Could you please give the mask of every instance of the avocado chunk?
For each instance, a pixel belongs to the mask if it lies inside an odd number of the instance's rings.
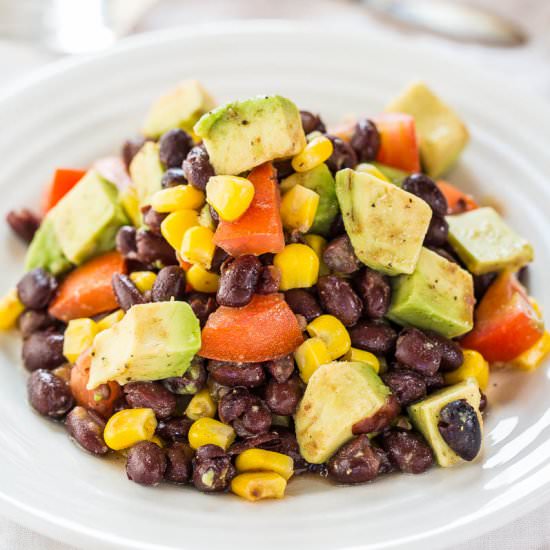
[[[122,385],[132,381],[148,381],[180,376],[184,374],[201,345],[201,338],[199,322],[188,303],[177,301],[141,304],[133,306],[120,321],[111,328],[99,333],[95,338],[92,347],[92,358],[88,389],[95,389],[98,385],[111,381],[115,381]]]
[[[372,162],[372,166],[373,165],[393,183],[401,187],[404,179],[410,175],[408,172],[376,162]]]
[[[152,196],[162,188],[161,181],[164,171],[159,155],[159,147],[158,143],[147,141],[133,159],[130,165],[129,170],[131,178],[135,187],[139,206],[142,207],[150,204]]]
[[[281,183],[281,191],[286,191],[297,185],[301,185],[316,192],[319,196],[319,201],[314,221],[309,232],[326,236],[329,234],[331,225],[339,211],[339,205],[336,195],[334,178],[326,164],[323,163],[318,166],[308,171],[293,174],[284,179]]]
[[[71,268],[71,264],[63,253],[54,231],[52,220],[46,217],[36,233],[27,251],[25,262],[25,270],[29,271],[34,269],[40,267],[48,271],[54,275],[59,275]]]
[[[446,217],[449,227],[449,241],[461,259],[472,273],[479,275],[508,268],[519,268],[533,260],[534,252],[529,242],[515,233],[504,221],[498,213],[491,207],[484,207],[461,214]]]
[[[421,199],[390,183],[381,180],[365,172],[357,172],[350,169],[343,169],[336,174],[336,191],[346,230],[358,258],[369,267],[388,275],[409,274],[414,271],[432,215],[430,207]]]
[[[472,275],[459,266],[427,248],[423,248],[415,271],[410,275],[403,275],[392,280],[392,300],[387,316],[391,320],[401,325],[436,331],[449,339],[457,337],[471,330],[473,326],[473,313],[475,301]]]
[[[449,169],[453,165],[468,142],[469,136],[467,129],[461,120],[453,110],[436,96],[423,82],[415,82],[408,87],[386,107],[386,111],[406,113],[414,117],[416,128],[420,138],[420,152],[421,160],[427,174],[434,178],[438,177]]]
[[[142,131],[145,136],[156,138],[171,129],[180,128],[188,132],[192,131],[193,126],[202,115],[215,107],[215,101],[197,80],[189,80],[181,83],[176,87],[157,99],[152,105],[144,123]]]
[[[306,138],[302,127],[300,114],[294,103],[283,97],[276,95],[272,96],[259,96],[244,100],[225,104],[202,116],[194,127],[194,132],[203,140],[216,173],[224,175],[236,175],[251,169],[265,162],[280,158],[286,158],[296,155],[306,146]]]
[[[449,403],[458,400],[465,399],[476,411],[481,428],[483,428],[483,421],[479,409],[481,396],[478,384],[474,377],[435,392],[425,399],[410,406],[408,412],[412,422],[418,430],[422,433],[432,449],[439,465],[443,467],[449,467],[463,461],[444,440],[438,428],[440,411]]]
[[[345,443],[353,437],[352,426],[361,420],[374,416],[386,403],[390,391],[370,366],[362,362],[353,362],[337,361],[320,366],[311,377],[295,417],[296,434],[302,456],[310,463],[321,464],[327,460]]]

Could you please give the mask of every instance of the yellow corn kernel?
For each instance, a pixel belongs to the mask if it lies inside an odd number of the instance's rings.
[[[69,321],[64,334],[63,354],[70,363],[74,363],[81,354],[84,351],[91,346],[95,337],[98,332],[98,327],[96,322],[88,318],[80,318]]]
[[[17,291],[14,287],[4,296],[0,300],[0,330],[8,330],[15,327],[18,318],[25,309],[25,307],[19,299]]]
[[[215,245],[213,241],[214,233],[208,228],[200,226],[196,226],[190,228],[185,232],[180,249],[180,254],[183,260],[193,264],[198,263],[206,269],[210,268],[215,249]]]
[[[344,359],[348,361],[356,361],[363,362],[369,365],[376,373],[380,373],[380,362],[378,358],[373,354],[367,351],[351,347],[345,355]]]
[[[199,292],[210,293],[214,293],[218,290],[220,276],[207,270],[199,264],[193,264],[187,272],[187,281],[193,288],[195,290]]]
[[[539,319],[543,320],[543,314],[542,309],[540,305],[536,299],[530,296],[529,300],[533,308]]]
[[[373,176],[386,182],[390,182],[390,180],[375,166],[371,164],[367,163],[360,163],[355,169],[355,171],[364,172],[368,173]]]
[[[188,440],[191,447],[195,449],[208,444],[213,444],[227,450],[235,439],[236,435],[232,427],[212,418],[204,417],[197,420],[192,424],[188,434]]]
[[[275,498],[280,499],[284,497],[287,482],[283,477],[274,472],[250,472],[237,475],[231,482],[231,489],[233,493],[249,501],[254,502],[263,499]]]
[[[480,353],[474,350],[465,349],[463,351],[464,357],[463,364],[457,369],[451,372],[444,374],[445,384],[454,384],[465,380],[471,377],[476,378],[480,389],[485,390],[489,381],[489,364]]]
[[[156,192],[151,199],[151,205],[154,210],[161,213],[167,213],[185,209],[198,209],[204,204],[205,196],[203,192],[191,185],[178,185],[178,186],[167,188]]]
[[[323,237],[319,235],[315,234],[308,234],[304,236],[305,243],[312,248],[318,256],[320,264],[319,267],[319,276],[323,276],[329,274],[330,270],[326,264],[323,259],[323,254],[325,249],[327,245],[327,240]]]
[[[201,209],[198,216],[198,224],[211,230],[215,231],[216,227],[210,210],[210,206],[206,203]]]
[[[236,176],[221,175],[210,177],[206,187],[206,197],[207,201],[216,211],[222,220],[229,221],[234,221],[241,217],[251,204],[255,193],[254,185],[248,179]]]
[[[129,277],[138,289],[143,293],[152,289],[152,288],[157,276],[154,272],[148,271],[139,271],[135,272],[132,272]]]
[[[199,216],[194,210],[188,209],[183,209],[169,214],[162,222],[160,227],[162,235],[171,246],[176,250],[180,250],[184,235],[189,228],[199,225]]]
[[[286,229],[291,230],[295,229],[305,234],[312,227],[319,203],[319,194],[301,185],[297,184],[284,194],[281,203],[280,211],[283,224]]]
[[[125,313],[122,309],[119,309],[97,321],[97,329],[98,333],[102,331],[110,328],[117,323],[124,317]]]
[[[316,253],[308,246],[300,243],[294,243],[286,246],[283,251],[275,255],[273,262],[276,267],[281,271],[281,277],[280,290],[285,291],[294,288],[307,288],[316,284],[319,273],[319,260]]]
[[[324,341],[327,347],[331,359],[336,359],[347,353],[351,346],[351,339],[348,332],[342,322],[334,316],[326,314],[318,317],[309,323],[306,328],[307,331],[311,337],[317,337]]]
[[[138,408],[134,409],[124,409],[116,413],[112,416],[108,420],[104,430],[104,439],[107,446],[116,451],[128,448],[141,441],[150,440],[154,437],[157,423],[153,410],[149,408]]]
[[[532,371],[537,369],[545,358],[550,352],[550,333],[546,330],[541,338],[530,348],[525,351],[512,361],[512,366],[525,371]]]
[[[164,447],[164,443],[157,435],[153,435],[153,437],[149,440],[154,443],[158,446],[162,448]]]
[[[287,455],[280,453],[261,449],[253,448],[242,452],[236,459],[235,465],[238,472],[257,471],[262,471],[275,472],[287,480],[293,475],[294,469],[294,463],[292,458]]]
[[[71,371],[72,369],[72,365],[66,363],[56,368],[52,371],[53,374],[68,383],[70,382]]]
[[[205,388],[198,392],[193,396],[186,409],[185,413],[190,419],[195,420],[206,417],[211,418],[215,416],[217,409],[216,405],[211,396],[207,388]]]
[[[326,136],[321,136],[315,138],[309,142],[303,150],[292,159],[292,168],[297,172],[304,172],[312,169],[324,162],[333,154],[333,144]]]
[[[130,185],[120,193],[120,202],[124,210],[134,226],[139,227],[142,223],[142,214],[140,209],[139,200],[136,189],[134,185]]]
[[[331,361],[331,357],[328,349],[324,341],[318,337],[314,337],[306,340],[298,347],[294,353],[294,357],[302,380],[307,384],[309,380],[318,367]]]

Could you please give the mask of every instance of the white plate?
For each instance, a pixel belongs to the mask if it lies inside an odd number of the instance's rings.
[[[535,244],[537,259],[531,270],[531,290],[549,311],[548,268],[550,264],[550,230],[546,219],[550,202],[549,109],[538,100],[517,93],[475,71],[426,50],[413,49],[406,43],[368,37],[368,33],[345,33],[285,24],[234,23],[225,26],[182,30],[137,38],[108,54],[83,62],[62,64],[43,72],[0,100],[0,133],[2,210],[35,202],[42,186],[57,165],[85,166],[98,156],[115,150],[136,131],[150,101],[180,79],[198,77],[220,100],[268,92],[284,93],[305,108],[319,111],[332,122],[351,112],[375,113],[412,78],[423,78],[462,114],[471,129],[473,140],[451,178],[478,195],[497,198],[510,222]],[[361,487],[336,487],[319,480],[297,479],[290,483],[286,500],[252,505],[231,496],[206,496],[191,489],[168,486],[148,490],[126,480],[122,464],[94,458],[76,448],[59,427],[36,416],[26,404],[24,375],[18,360],[19,344],[13,336],[3,336],[0,360],[2,419],[0,426],[0,512],[48,535],[79,545],[97,548],[98,543],[131,549],[174,548],[306,549],[422,547],[451,544],[506,523],[550,498],[550,381],[547,367],[531,375],[508,373],[498,377],[498,387],[491,387],[485,451],[479,463],[447,470],[435,468],[422,476],[395,475]],[[13,285],[21,273],[23,250],[3,224],[0,229],[3,264],[1,274],[2,289]]]

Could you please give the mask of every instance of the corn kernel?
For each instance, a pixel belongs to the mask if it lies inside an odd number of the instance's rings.
[[[533,308],[539,319],[543,320],[543,313],[539,303],[538,302],[535,298],[530,296],[529,300]]]
[[[81,354],[84,351],[91,346],[95,337],[98,332],[98,327],[96,322],[88,318],[70,320],[64,333],[63,354],[70,363],[74,363]]]
[[[445,384],[454,384],[465,380],[471,377],[476,378],[480,389],[485,390],[489,381],[489,364],[480,353],[474,350],[463,349],[464,358],[463,363],[457,370],[444,374]]]
[[[545,358],[550,352],[550,333],[546,330],[541,338],[530,348],[525,351],[512,361],[512,366],[525,371],[532,371],[537,369]]]
[[[216,230],[216,226],[212,217],[209,204],[205,204],[201,209],[198,216],[198,224],[211,230],[214,231]]]
[[[120,321],[124,317],[125,313],[122,309],[119,309],[97,321],[97,329],[98,333],[102,331],[110,328]]]
[[[309,246],[298,243],[286,245],[283,251],[275,255],[273,263],[281,272],[281,277],[280,290],[285,291],[294,288],[307,288],[313,286],[317,281],[319,273],[319,260],[316,254]]]
[[[134,226],[139,227],[142,223],[142,214],[140,208],[138,195],[135,186],[131,185],[120,193],[120,202],[125,212]]]
[[[160,227],[162,235],[165,239],[174,249],[178,251],[180,250],[184,235],[189,228],[199,225],[199,216],[194,210],[188,209],[183,209],[169,214],[162,222]]]
[[[25,307],[18,298],[17,290],[13,287],[5,296],[0,299],[0,330],[7,330],[15,327],[18,318],[25,309]]]
[[[360,163],[355,169],[355,171],[368,173],[373,176],[386,182],[391,182],[377,167],[372,164],[366,163]]]
[[[257,471],[273,471],[280,475],[287,481],[293,475],[294,469],[293,459],[287,455],[280,453],[261,449],[253,448],[242,452],[236,459],[235,465],[238,472]]]
[[[164,447],[164,443],[157,435],[153,435],[153,437],[149,440],[154,443],[158,446],[162,448]]]
[[[254,502],[263,499],[273,498],[280,499],[284,497],[287,481],[281,476],[274,472],[250,472],[237,475],[231,482],[231,489],[233,493],[249,501]]]
[[[216,211],[222,220],[231,222],[236,220],[243,215],[250,205],[253,199],[255,192],[254,185],[248,179],[236,176],[229,176],[224,175],[210,177],[206,187],[206,193],[207,201]]]
[[[154,272],[148,271],[139,271],[135,272],[132,272],[129,277],[138,289],[143,293],[152,289],[152,288],[157,276]]]
[[[325,343],[321,338],[314,337],[308,339],[299,346],[294,353],[294,357],[302,380],[307,384],[312,375],[321,365],[329,363],[332,360],[328,349]]]
[[[116,413],[112,416],[108,420],[104,430],[104,439],[106,444],[112,449],[116,451],[128,448],[141,441],[152,439],[155,433],[157,422],[153,410],[149,408],[137,408],[135,409],[124,409]]]
[[[167,213],[185,209],[190,209],[192,210],[200,208],[204,203],[205,197],[204,193],[191,185],[179,185],[174,187],[163,189],[155,193],[151,199],[151,207],[156,211],[160,213]]]
[[[331,359],[336,359],[347,353],[351,346],[351,339],[348,332],[342,322],[334,316],[330,315],[321,315],[309,323],[306,328],[307,331],[311,337],[319,337],[326,345]]]
[[[344,359],[348,361],[356,361],[363,362],[369,365],[376,373],[380,373],[380,362],[378,358],[373,354],[367,351],[351,347],[345,355]]]
[[[199,292],[210,293],[214,293],[218,290],[220,276],[205,269],[199,264],[193,264],[187,272],[187,281],[193,288],[195,290]]]
[[[212,418],[216,415],[217,408],[207,388],[204,388],[193,396],[184,413],[192,420],[197,420],[204,417]]]
[[[70,379],[71,375],[72,365],[66,363],[56,368],[52,371],[53,374],[68,383],[70,383]]]
[[[192,424],[188,434],[188,440],[191,447],[195,449],[208,444],[213,444],[227,450],[235,439],[236,435],[232,427],[212,418],[204,417],[197,420]]]
[[[291,230],[297,230],[305,234],[310,229],[314,221],[319,202],[319,194],[301,185],[297,184],[284,194],[281,203],[280,211],[283,224],[286,229]]]
[[[304,172],[312,169],[326,161],[333,154],[333,144],[326,136],[321,136],[315,138],[307,144],[305,148],[291,160],[292,168],[297,172]]]
[[[319,235],[315,234],[308,234],[304,236],[305,243],[309,246],[314,250],[319,259],[320,264],[319,267],[319,276],[323,276],[329,274],[330,270],[326,264],[323,259],[323,254],[325,249],[327,245],[327,240],[323,237]]]
[[[185,232],[180,249],[180,255],[183,260],[193,264],[198,263],[206,269],[210,268],[215,249],[215,245],[213,241],[214,234],[210,229],[200,226],[196,226],[190,228]]]

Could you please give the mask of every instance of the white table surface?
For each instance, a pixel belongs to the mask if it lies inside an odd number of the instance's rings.
[[[526,88],[550,99],[550,0],[479,0],[475,3],[491,7],[520,22],[532,37],[527,45],[517,49],[501,49],[459,44],[419,33],[407,32],[408,40],[432,44],[436,48],[469,59],[471,63],[484,66],[489,72],[500,73],[520,87]],[[376,28],[385,32],[402,35],[404,30],[385,26],[379,21],[369,16],[360,5],[352,1],[319,0],[197,0],[163,0],[140,26],[139,30],[147,30],[182,24],[232,18],[281,17],[312,20],[316,19],[336,25],[345,25],[351,29]],[[448,543],[455,550],[550,550],[550,504],[502,528],[458,546]],[[54,55],[34,46],[0,39],[0,88],[35,69],[55,59]],[[0,550],[74,550],[69,546],[49,539],[0,517]]]

